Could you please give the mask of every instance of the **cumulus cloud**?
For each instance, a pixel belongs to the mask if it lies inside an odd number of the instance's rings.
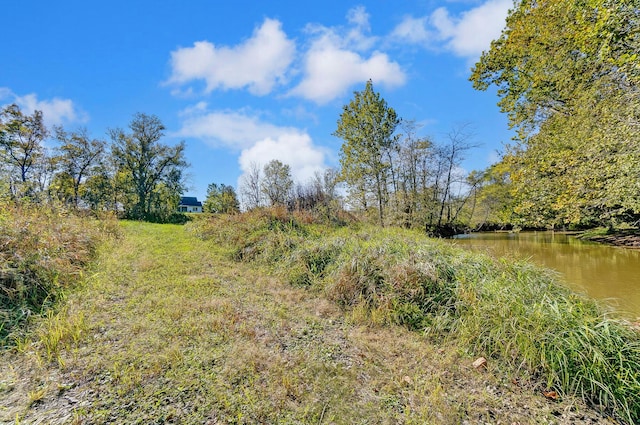
[[[182,122],[181,128],[175,135],[179,137],[186,137],[197,138],[214,147],[224,146],[235,149],[244,149],[252,146],[258,141],[270,137],[279,137],[299,130],[292,127],[281,127],[262,121],[257,115],[250,115],[240,111],[208,111],[206,102],[201,102],[196,105],[183,111],[180,115]]]
[[[407,15],[400,24],[398,24],[391,34],[391,38],[397,40],[414,44],[419,44],[429,42],[435,35],[426,29],[428,24],[428,17],[415,18]]]
[[[347,20],[351,26],[347,33],[345,40],[346,43],[356,50],[365,51],[373,47],[378,39],[370,35],[371,29],[369,21],[369,16],[364,6],[358,6],[349,10],[347,14]]]
[[[55,97],[52,99],[39,100],[36,94],[33,93],[22,96],[17,95],[8,88],[4,87],[0,87],[0,101],[6,101],[17,104],[24,113],[31,114],[37,110],[42,111],[44,123],[48,127],[55,125],[72,124],[86,122],[88,119],[87,114],[79,109],[70,99],[63,99]]]
[[[457,16],[452,16],[448,9],[443,7],[436,9],[430,16],[419,18],[408,16],[395,28],[391,35],[392,40],[416,44],[422,44],[432,47],[439,45],[461,57],[476,58],[485,50],[489,48],[491,41],[499,37],[504,27],[509,8],[513,6],[512,0],[488,0],[481,5],[461,13]]]
[[[324,149],[314,145],[312,139],[307,133],[299,131],[294,131],[275,137],[269,137],[258,141],[252,146],[242,151],[239,159],[239,163],[242,171],[246,173],[250,171],[252,164],[257,164],[262,168],[265,164],[272,160],[276,159],[290,166],[293,179],[300,182],[305,182],[311,179],[315,173],[325,169],[325,158],[326,154]],[[242,175],[239,181],[242,181]]]
[[[214,147],[224,146],[231,149],[240,151],[239,160],[241,170],[245,173],[249,171],[253,162],[261,167],[272,159],[277,159],[290,166],[294,180],[305,181],[313,176],[315,172],[324,169],[326,153],[325,149],[314,145],[313,140],[306,131],[293,127],[279,126],[263,121],[259,115],[240,111],[209,111],[206,102],[201,102],[191,107],[186,109],[180,114],[182,126],[175,136],[196,138]]]
[[[399,86],[405,83],[406,76],[399,64],[391,60],[387,54],[379,51],[367,52],[369,48],[375,44],[376,39],[365,35],[369,30],[368,16],[363,7],[350,10],[347,18],[352,27],[345,31],[339,28],[313,27],[308,28],[312,38],[310,46],[305,55],[303,67],[304,75],[302,81],[288,94],[299,96],[313,101],[319,104],[324,104],[346,93],[351,86],[371,79],[375,82],[391,87]]]
[[[262,25],[256,29],[251,37],[242,43],[232,47],[224,46],[217,46],[207,41],[198,41],[191,47],[177,49],[171,53],[171,61],[172,73],[167,83],[180,86],[195,81],[201,80],[205,82],[207,93],[217,89],[239,89],[246,88],[254,95],[264,95],[270,93],[276,84],[284,82],[288,70],[294,58],[295,52],[295,43],[287,38],[281,27],[281,23],[273,19],[265,19]]]

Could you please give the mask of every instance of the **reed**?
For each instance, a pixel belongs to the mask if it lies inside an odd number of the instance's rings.
[[[470,253],[412,231],[396,229],[334,227],[302,224],[282,212],[263,211],[195,223],[201,234],[227,245],[238,260],[262,262],[293,284],[323,293],[346,311],[372,323],[397,324],[427,334],[436,340],[455,344],[470,355],[495,359],[506,375],[524,377],[538,390],[554,391],[561,396],[579,396],[592,406],[611,412],[626,423],[640,422],[640,333],[595,301],[567,289],[552,272],[521,261],[496,260],[478,253]]]

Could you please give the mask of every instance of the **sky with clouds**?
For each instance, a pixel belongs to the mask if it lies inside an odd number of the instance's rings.
[[[0,60],[0,105],[16,103],[25,111],[41,110],[48,125],[61,125],[69,130],[86,127],[92,136],[106,139],[110,128],[125,128],[136,111],[157,115],[167,127],[165,142],[171,144],[184,140],[187,145],[190,194],[204,199],[208,183],[234,184],[253,166],[276,158],[290,165],[295,179],[302,183],[324,168],[338,166],[341,141],[332,135],[343,106],[371,79],[375,90],[404,118],[420,124],[419,134],[442,142],[453,127],[467,122],[474,130],[474,142],[480,145],[462,165],[468,170],[488,167],[511,136],[505,116],[499,112],[495,91],[475,92],[468,79],[472,65],[500,34],[512,0],[421,0],[360,2],[327,0],[321,2],[237,0],[233,2],[191,0],[187,2],[138,0],[101,2],[25,0],[3,5],[5,42]]]

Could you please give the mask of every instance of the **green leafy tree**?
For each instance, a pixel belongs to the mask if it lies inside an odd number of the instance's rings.
[[[91,139],[85,128],[68,134],[62,127],[55,127],[56,138],[61,145],[58,148],[58,165],[64,175],[71,179],[72,187],[71,197],[73,205],[77,208],[79,203],[81,186],[84,182],[91,174],[94,168],[99,165],[103,159],[106,147],[106,142],[96,139]]]
[[[513,202],[511,194],[511,185],[508,165],[504,162],[499,162],[480,172],[472,172],[469,177],[476,182],[476,189],[473,194],[470,224],[477,229],[489,226],[502,228],[510,224],[515,224],[512,216],[513,208]]]
[[[133,201],[130,192],[131,183],[129,177],[125,172],[116,170],[111,161],[106,161],[97,168],[92,175],[87,178],[83,186],[82,197],[89,205],[92,210],[99,211],[112,211],[118,214],[123,212],[125,205],[130,205]]]
[[[44,124],[42,112],[37,110],[31,115],[25,115],[16,104],[11,104],[3,108],[0,112],[0,157],[10,171],[10,184],[13,196],[32,195],[37,185],[35,173],[38,163],[45,157],[45,149],[43,143],[49,134]]]
[[[344,106],[334,135],[344,140],[340,154],[341,172],[343,180],[347,183],[349,192],[352,198],[361,200],[361,207],[366,210],[368,206],[368,197],[373,196],[377,205],[379,223],[384,226],[384,210],[388,197],[388,184],[391,174],[392,166],[389,160],[390,154],[397,146],[397,139],[394,135],[396,128],[400,121],[394,109],[388,106],[386,102],[378,93],[374,92],[372,81],[368,80],[364,91],[354,93],[354,97],[349,104]]]
[[[208,185],[206,201],[205,199],[203,206],[205,212],[216,213],[223,213],[230,214],[239,212],[240,208],[239,200],[233,187],[228,185],[212,183]]]
[[[271,160],[264,166],[263,173],[263,178],[261,182],[261,186],[263,194],[269,202],[271,206],[285,206],[293,187],[293,181],[292,179],[289,165],[285,164],[278,160]]]
[[[517,130],[517,143],[508,149],[505,161],[509,166],[515,210],[525,223],[550,226],[607,224],[612,225],[618,220],[631,218],[634,222],[640,215],[640,197],[637,184],[640,173],[640,86],[640,64],[637,53],[640,49],[640,10],[635,0],[592,0],[580,2],[569,0],[525,0],[516,3],[507,20],[506,28],[476,65],[471,78],[476,88],[483,89],[497,85],[501,109],[509,115],[510,124]]]
[[[117,211],[116,202],[113,202],[114,196],[114,177],[109,173],[105,167],[100,167],[98,170],[86,179],[83,189],[83,197],[86,201],[91,209],[95,211],[106,210]]]
[[[49,193],[52,198],[67,204],[73,203],[74,195],[74,180],[71,175],[65,172],[57,172],[52,178],[48,188]]]
[[[127,200],[123,206],[127,216],[137,219],[156,218],[157,214],[165,214],[169,211],[174,211],[179,201],[179,197],[184,188],[183,170],[188,166],[184,156],[185,143],[181,142],[175,146],[171,146],[161,143],[165,128],[159,118],[155,116],[137,113],[129,125],[130,133],[120,129],[111,130],[112,148],[112,156],[118,173],[126,179],[126,190]]]

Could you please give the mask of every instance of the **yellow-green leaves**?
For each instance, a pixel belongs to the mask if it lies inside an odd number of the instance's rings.
[[[508,157],[516,209],[525,223],[538,225],[593,224],[607,224],[615,218],[634,221],[638,219],[640,194],[635,188],[640,177],[638,124],[640,120],[640,68],[637,53],[640,49],[640,36],[638,32],[640,13],[637,0],[590,0],[577,2],[570,0],[520,1],[507,19],[507,25],[502,35],[482,57],[475,67],[471,78],[475,88],[483,90],[492,85],[499,87],[500,107],[509,115],[510,125],[518,131],[519,146]]]

